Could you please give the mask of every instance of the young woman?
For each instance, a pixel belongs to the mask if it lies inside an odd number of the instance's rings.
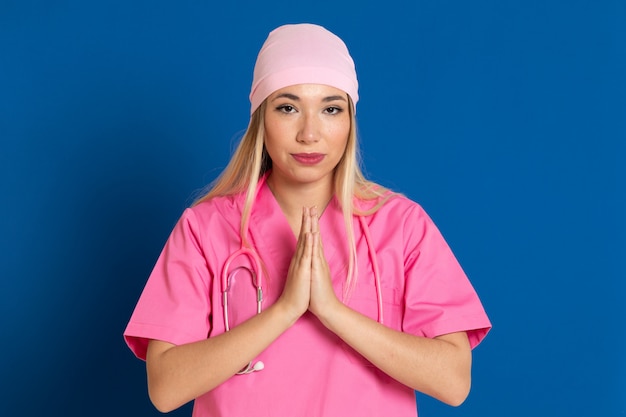
[[[202,198],[184,212],[165,245],[125,331],[126,342],[138,357],[147,361],[149,395],[157,409],[167,412],[195,399],[194,416],[416,416],[414,389],[453,405],[462,404],[470,389],[471,349],[483,339],[491,325],[472,286],[434,224],[419,205],[364,178],[358,165],[355,120],[358,86],[353,62],[343,41],[319,25],[284,25],[270,33],[258,56],[250,98],[252,104],[250,125],[227,168]]]

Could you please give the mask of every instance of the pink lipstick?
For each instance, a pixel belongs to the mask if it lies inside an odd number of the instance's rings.
[[[316,153],[300,153],[296,154],[292,154],[292,157],[298,162],[302,164],[309,165],[313,165],[317,164],[323,160],[325,156],[324,154]]]

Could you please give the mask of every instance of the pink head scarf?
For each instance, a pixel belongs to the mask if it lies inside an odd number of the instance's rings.
[[[250,94],[251,110],[251,115],[269,95],[281,88],[298,84],[322,84],[331,86],[344,91],[350,96],[355,106],[358,100],[358,84],[354,63],[345,44],[340,38],[321,26],[310,24],[283,25],[270,32],[258,55],[254,70],[253,82]]]

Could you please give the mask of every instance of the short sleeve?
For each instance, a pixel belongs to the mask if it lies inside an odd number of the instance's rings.
[[[198,231],[198,225],[194,212],[188,208],[180,218],[169,237],[144,288],[124,333],[125,341],[136,356],[145,360],[148,341],[154,339],[165,341],[177,345],[205,339],[211,330],[209,317],[211,312],[210,299],[208,292],[211,275],[202,250],[202,244]]]
[[[491,328],[491,324],[476,292],[462,268],[438,229],[431,219],[421,207],[416,205],[405,219],[404,229],[405,253],[405,308],[402,331],[431,338],[446,334],[462,331],[466,331],[472,348],[479,344]]]

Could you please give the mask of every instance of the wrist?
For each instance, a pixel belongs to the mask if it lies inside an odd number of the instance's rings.
[[[283,323],[287,328],[292,326],[304,313],[294,308],[281,296],[271,308],[276,310],[277,314],[283,321]]]
[[[341,317],[343,309],[347,308],[338,298],[335,297],[327,302],[315,309],[316,310],[311,309],[311,311],[320,321],[325,327],[332,330],[335,324]]]

